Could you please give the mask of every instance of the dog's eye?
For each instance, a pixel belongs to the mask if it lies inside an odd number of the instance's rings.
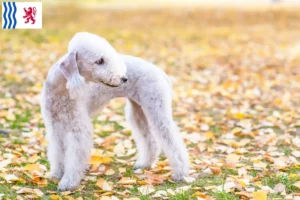
[[[95,63],[99,65],[103,65],[104,63],[104,59],[102,58],[98,60],[95,62]]]

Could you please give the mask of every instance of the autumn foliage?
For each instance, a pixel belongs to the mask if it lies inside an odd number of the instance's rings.
[[[268,198],[295,199],[300,197],[300,13],[298,9],[273,7],[261,10],[249,9],[158,8],[139,9],[82,8],[85,6],[65,6],[46,5],[44,11],[43,30],[0,30],[0,128],[11,133],[7,136],[0,136],[0,199],[21,199],[40,198],[63,199],[240,199],[264,200]],[[77,31],[88,31],[106,37],[119,52],[142,57],[156,64],[170,76],[173,84],[173,113],[189,151],[191,164],[190,177],[186,177],[186,183],[176,184],[170,180],[171,169],[164,155],[153,169],[132,171],[133,164],[136,159],[136,147],[123,114],[124,99],[114,100],[94,121],[94,147],[91,157],[89,170],[79,189],[73,192],[56,193],[57,181],[48,179],[49,165],[46,156],[46,146],[45,131],[39,108],[39,99],[42,86],[49,68],[66,52],[68,41]]]

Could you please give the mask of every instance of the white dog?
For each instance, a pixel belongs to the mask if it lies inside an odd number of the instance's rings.
[[[93,145],[92,136],[93,132],[92,117],[96,116],[103,107],[112,99],[118,97],[128,97],[125,110],[126,116],[132,129],[132,133],[138,149],[138,158],[133,168],[138,169],[148,168],[155,162],[162,148],[168,158],[173,170],[173,181],[183,181],[189,170],[189,158],[185,146],[172,117],[172,86],[166,74],[154,65],[140,58],[119,54],[105,39],[93,34],[82,32],[75,35],[70,42],[68,48],[68,53],[61,58],[50,70],[43,88],[41,106],[49,142],[48,151],[48,158],[50,162],[50,176],[60,180],[58,191],[73,190],[80,184],[90,157],[90,152]]]

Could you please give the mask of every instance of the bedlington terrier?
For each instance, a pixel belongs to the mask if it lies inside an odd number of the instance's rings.
[[[150,167],[157,159],[162,148],[173,169],[173,181],[183,181],[189,170],[189,157],[184,142],[172,117],[172,87],[167,75],[156,66],[140,58],[120,54],[104,39],[91,33],[81,32],[76,34],[69,43],[68,52],[56,63],[52,67],[49,72],[42,92],[41,107],[49,142],[48,149],[48,158],[50,162],[50,177],[60,180],[58,187],[59,191],[73,190],[80,184],[90,157],[90,152],[93,146],[92,134],[93,130],[92,120],[111,99],[118,97],[127,97],[125,109],[126,119],[131,127],[133,136],[138,149],[138,158],[133,169],[141,169]]]

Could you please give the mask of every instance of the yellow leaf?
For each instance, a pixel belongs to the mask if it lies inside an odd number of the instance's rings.
[[[246,116],[242,113],[236,113],[232,116],[236,119],[244,119],[245,117]]]
[[[61,200],[63,199],[59,196],[57,195],[53,195],[53,193],[50,197],[51,200]]]
[[[11,121],[17,120],[16,119],[15,115],[11,112],[8,112],[6,116],[6,119],[10,120]]]
[[[249,180],[245,179],[237,179],[237,182],[241,185],[243,186],[241,187],[245,187],[249,185],[249,183],[250,185]]]
[[[98,156],[91,156],[89,163],[92,164],[101,164],[102,162],[102,157]]]
[[[92,164],[103,164],[101,163],[107,164],[111,162],[112,158],[110,157],[93,156],[91,156],[91,157],[89,163]]]
[[[212,140],[215,140],[215,136],[214,135],[211,131],[207,131],[206,133],[206,137]]]
[[[240,160],[241,156],[236,154],[229,154],[228,156],[227,154],[226,161],[229,163],[236,163]]]
[[[96,186],[97,186],[103,190],[107,191],[111,191],[112,189],[112,187],[106,182],[108,181],[106,181],[102,178],[101,178],[97,181]]]
[[[238,127],[236,127],[232,129],[231,132],[232,134],[236,134],[242,132],[242,128]]]
[[[40,157],[35,154],[36,155],[31,156],[28,160],[29,163],[35,163]]]
[[[254,182],[254,185],[257,186],[261,186],[262,184],[262,182],[261,181],[258,181]]]
[[[42,169],[41,168],[40,164],[27,164],[24,168],[24,169],[33,173],[34,171],[38,172],[42,172],[44,170]]]
[[[106,171],[105,174],[106,175],[111,175],[115,174],[115,171],[112,169],[110,169]]]
[[[206,198],[206,195],[198,191],[194,193],[193,196],[204,198]]]
[[[43,187],[47,186],[48,182],[46,178],[42,177],[41,176],[36,174],[35,172],[32,176],[32,179],[33,183],[37,184],[39,187]]]
[[[262,162],[257,160],[253,161],[253,166],[257,168],[263,168],[263,169],[267,167],[267,163]]]
[[[122,173],[126,172],[126,168],[118,168],[119,172]]]
[[[291,179],[296,178],[294,179],[299,178],[300,178],[300,174],[290,174],[289,177]]]
[[[300,189],[300,181],[297,182],[293,184],[295,187],[296,187]]]
[[[66,196],[63,198],[67,198],[65,197],[73,193],[72,191],[65,191],[60,193],[64,196]]]
[[[37,189],[26,188],[22,188],[20,189],[15,193],[20,194],[33,194],[39,197],[42,197],[43,196],[43,192],[41,190]]]
[[[132,184],[136,183],[136,180],[131,179],[128,177],[123,177],[119,182],[118,180],[118,184]]]
[[[264,191],[256,191],[258,192],[253,192],[253,196],[254,200],[267,200],[267,193]]]

